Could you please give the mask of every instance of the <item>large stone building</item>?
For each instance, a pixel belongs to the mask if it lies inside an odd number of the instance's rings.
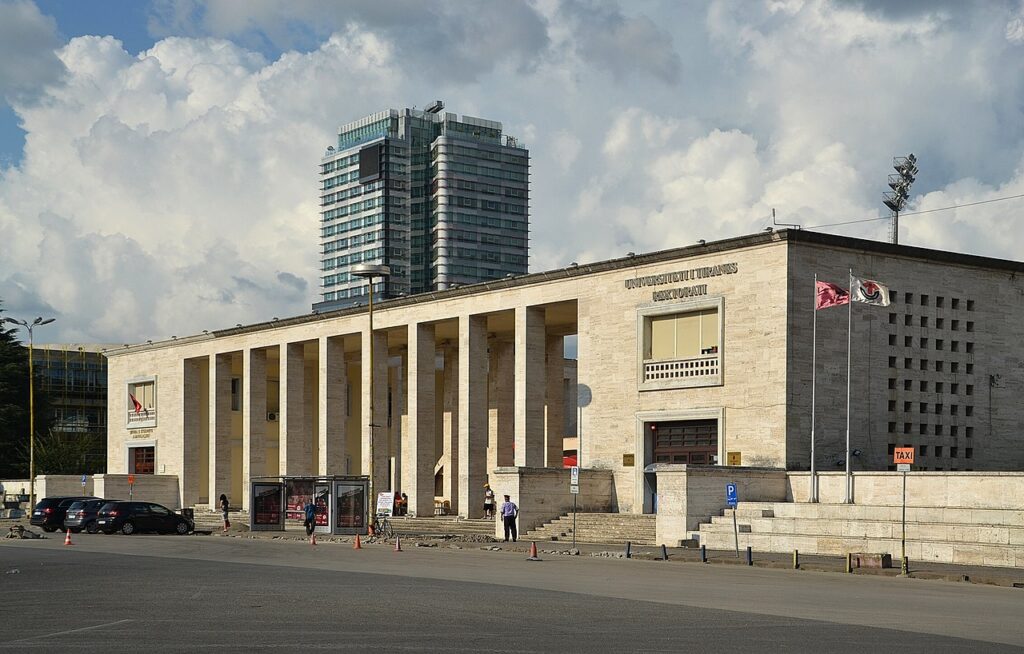
[[[384,110],[340,127],[336,146],[330,146],[320,163],[320,189],[321,301],[313,306],[322,312],[366,302],[367,284],[351,272],[353,265],[389,265],[392,274],[373,283],[377,297],[398,297],[527,273],[528,264],[529,210],[529,153],[514,137],[503,135],[502,123],[443,111],[444,104],[437,100],[424,109]]]
[[[410,513],[431,514],[439,497],[461,515],[479,516],[482,485],[512,471],[561,467],[565,417],[564,342],[569,335],[577,337],[578,448],[583,473],[610,479],[608,509],[645,514],[656,510],[657,481],[650,464],[679,463],[809,469],[814,277],[846,287],[849,272],[891,286],[892,306],[857,305],[817,312],[817,468],[835,471],[846,457],[847,317],[852,317],[851,445],[855,470],[887,470],[894,446],[915,446],[920,470],[1017,470],[1024,464],[1020,435],[1024,381],[1024,264],[801,231],[779,231],[509,278],[376,304],[371,335],[366,306],[257,324],[109,352],[108,473],[124,473],[153,460],[155,473],[178,476],[181,504],[213,503],[222,491],[247,503],[247,485],[253,476],[369,474],[372,465],[375,488],[407,492]]]

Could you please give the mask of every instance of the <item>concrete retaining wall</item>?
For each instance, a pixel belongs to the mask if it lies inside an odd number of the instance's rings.
[[[490,476],[492,488],[496,495],[499,510],[506,493],[519,508],[518,533],[525,533],[572,510],[573,498],[569,488],[570,473],[568,469],[512,467],[494,469]],[[580,493],[577,498],[577,510],[581,512],[611,512],[613,504],[612,470],[580,469]],[[495,523],[495,535],[500,538],[504,537],[503,523],[500,517]]]
[[[907,506],[938,508],[998,509],[1020,510],[1024,496],[1024,472],[909,472],[907,476]],[[882,506],[894,506],[902,504],[902,472],[853,472],[853,498],[855,504]],[[845,500],[845,475],[841,472],[819,473],[819,502],[825,504],[842,504]],[[810,491],[810,475],[806,472],[789,472],[788,479],[787,501],[807,502]]]
[[[788,489],[786,472],[782,469],[738,467],[698,466],[683,464],[655,464],[653,468],[657,477],[658,495],[658,511],[656,523],[656,538],[658,543],[674,546],[688,538],[688,532],[697,530],[701,522],[708,522],[713,515],[719,515],[727,506],[725,485],[730,482],[736,483],[740,501],[785,501]]]
[[[135,475],[135,483],[131,495],[132,500],[153,502],[161,504],[171,509],[181,509],[178,481],[177,475]],[[94,476],[95,493],[97,496],[112,499],[129,500],[128,474],[103,474]]]
[[[36,477],[35,490],[37,499],[54,496],[94,496],[101,497],[94,492],[94,481],[92,476],[87,476],[84,488],[81,482],[81,475],[42,475]]]

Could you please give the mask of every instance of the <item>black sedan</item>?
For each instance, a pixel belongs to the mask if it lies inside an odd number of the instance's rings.
[[[126,501],[118,501],[105,503],[98,512],[96,523],[99,530],[106,534],[111,534],[119,530],[122,534],[128,535],[139,532],[175,533],[183,535],[194,530],[194,523],[186,517],[159,504],[148,502]]]
[[[81,500],[74,502],[68,507],[63,523],[64,528],[76,533],[83,531],[93,534],[98,532],[97,517],[101,506],[116,500],[102,499],[93,499],[89,500]]]
[[[40,527],[47,532],[52,532],[63,528],[65,515],[69,507],[76,501],[99,499],[92,496],[55,496],[42,499],[34,506],[30,521],[31,525]]]

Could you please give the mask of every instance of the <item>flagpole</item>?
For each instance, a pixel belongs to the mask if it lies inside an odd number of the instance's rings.
[[[846,442],[845,465],[846,486],[845,503],[849,504],[852,503],[852,482],[850,441],[851,371],[852,351],[851,347],[852,341],[852,308],[854,295],[852,269],[849,269],[849,292],[850,296],[848,304],[848,360],[847,373],[848,377],[847,384],[846,421]]]
[[[816,319],[818,311],[817,302],[817,275],[815,272],[814,283],[814,293],[812,339],[812,376],[811,419],[810,442],[810,494],[809,501],[813,503],[818,501],[818,495],[815,458],[815,414],[816,368]]]

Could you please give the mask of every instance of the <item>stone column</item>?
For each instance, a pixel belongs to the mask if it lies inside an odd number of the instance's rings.
[[[319,340],[318,375],[318,397],[319,412],[318,435],[318,475],[339,475],[345,473],[346,432],[346,404],[347,382],[345,356],[342,339],[322,336]]]
[[[182,414],[183,418],[182,433],[183,460],[179,478],[180,482],[181,506],[186,507],[194,506],[199,500],[200,495],[201,461],[201,447],[200,442],[201,426],[200,411],[202,402],[208,402],[208,398],[200,398],[200,362],[194,359],[185,359],[183,365]]]
[[[361,401],[362,423],[361,474],[368,475],[370,470],[371,434],[373,439],[372,451],[373,457],[373,494],[387,490],[388,462],[387,395],[387,336],[385,332],[375,331],[372,338],[374,371],[370,370],[370,355],[371,339],[367,330],[363,330],[361,340]],[[370,381],[373,374],[373,417],[370,413]],[[376,496],[370,498],[370,510],[373,511],[376,505]]]
[[[435,331],[433,325],[418,323],[408,325],[408,386],[409,434],[403,450],[403,475],[404,491],[408,496],[410,515],[433,516],[435,445]]]
[[[231,487],[231,354],[216,354],[211,356],[209,372],[209,500],[211,508],[218,508],[220,494],[226,494],[233,505],[238,506],[240,498],[230,498]]]
[[[242,505],[245,510],[249,510],[251,479],[265,474],[267,417],[267,350],[246,348],[243,352],[242,400],[243,440],[243,492]]]
[[[514,466],[514,438],[515,434],[514,411],[515,402],[514,381],[514,361],[512,343],[494,338],[488,339],[490,364],[488,379],[488,436],[487,471],[489,475],[496,467]]]
[[[449,500],[452,514],[461,514],[458,493],[458,484],[460,460],[459,441],[459,408],[458,389],[459,350],[454,344],[446,343],[442,348],[444,364],[443,375],[442,453],[444,463],[443,482],[443,494]]]
[[[488,414],[487,409],[487,363],[486,316],[459,316],[458,405],[458,448],[459,452],[458,485],[459,513],[464,517],[482,517],[483,486],[487,479]]]
[[[312,451],[310,440],[306,434],[305,423],[304,399],[305,393],[304,348],[302,343],[287,343],[281,345],[280,365],[279,458],[279,474],[292,476],[312,474]]]
[[[392,477],[392,486],[396,493],[402,492],[402,442],[405,432],[406,375],[406,364],[405,351],[396,357],[398,363],[393,367],[389,365],[389,372],[393,379],[392,385],[390,439],[390,449]]]
[[[545,374],[546,388],[545,421],[545,447],[546,455],[545,466],[551,468],[563,468],[563,450],[565,433],[564,360],[564,336],[546,336],[546,370]]]
[[[515,466],[544,467],[544,441],[545,347],[545,314],[543,308],[529,307],[517,307],[515,311]]]

